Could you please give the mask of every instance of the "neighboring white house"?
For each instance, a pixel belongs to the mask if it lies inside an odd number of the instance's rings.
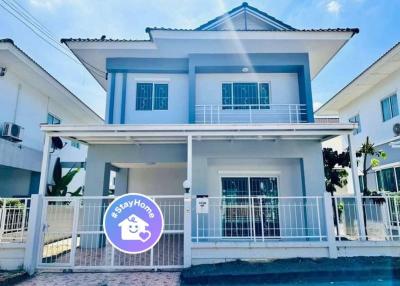
[[[400,78],[400,43],[398,43],[389,50],[316,111],[314,115],[325,117],[334,116],[339,117],[340,123],[358,123],[358,127],[351,136],[354,147],[353,148],[354,153],[365,141],[367,136],[369,136],[370,141],[376,145],[377,149],[387,152],[387,160],[381,160],[380,166],[372,170],[368,177],[368,186],[370,190],[375,190],[391,192],[400,192],[400,118],[399,114]],[[344,151],[347,147],[347,138],[341,137],[334,138],[336,139],[324,142],[324,146],[333,148],[339,151]],[[361,164],[359,164],[360,185],[362,182],[361,176],[362,172]],[[349,192],[352,192],[352,185],[348,184]]]
[[[40,128],[40,124],[102,124],[103,120],[87,106],[31,58],[15,45],[11,39],[0,39],[0,197],[15,197],[28,196],[38,192],[44,139],[44,135]],[[56,157],[60,156],[64,174],[73,165],[84,167],[87,147],[76,141],[64,141],[65,146],[62,150],[55,151],[52,155],[53,163]],[[83,183],[84,173],[83,167],[70,186],[72,190]]]

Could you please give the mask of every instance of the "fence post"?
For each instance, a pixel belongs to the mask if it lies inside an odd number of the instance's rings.
[[[31,276],[35,272],[37,264],[40,248],[39,244],[40,238],[42,231],[42,227],[41,222],[44,197],[40,194],[35,194],[31,196],[30,212],[29,213],[28,226],[27,237],[25,245],[24,268]]]
[[[326,231],[328,244],[329,256],[331,258],[336,258],[338,257],[338,253],[336,243],[335,233],[333,220],[334,221],[333,211],[332,204],[332,198],[330,194],[331,193],[325,192],[324,195],[324,201],[325,217]]]
[[[192,135],[188,135],[187,142],[187,182],[189,189],[185,190],[184,199],[184,221],[183,225],[184,229],[184,238],[183,236],[184,244],[184,267],[186,268],[191,266],[192,254],[191,256],[192,246],[192,211],[191,209],[192,199],[191,195],[192,191],[192,151],[193,153],[192,146],[193,140]]]
[[[6,219],[7,211],[6,207],[7,201],[4,197],[4,199],[2,199],[2,206],[1,210],[0,233],[0,241],[1,243],[4,233],[4,232],[6,228]]]
[[[352,145],[351,135],[349,133],[347,136],[349,151],[351,162],[351,167],[353,183],[354,192],[356,199],[356,207],[358,219],[358,223],[359,229],[360,240],[366,240],[366,233],[364,217],[363,200],[360,188],[358,177],[358,171],[357,162],[355,157],[356,155]]]
[[[191,236],[192,232],[191,228],[192,224],[191,219],[191,197],[190,193],[186,193],[184,196],[184,249],[184,267],[186,268],[191,266]]]

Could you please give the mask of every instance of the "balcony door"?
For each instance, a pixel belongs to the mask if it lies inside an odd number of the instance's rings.
[[[246,238],[254,237],[272,238],[280,236],[279,222],[278,198],[278,179],[275,177],[221,177],[222,195],[222,233],[223,237]]]

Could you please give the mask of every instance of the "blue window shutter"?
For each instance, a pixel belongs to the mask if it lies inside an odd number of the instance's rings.
[[[223,83],[222,86],[222,101],[223,109],[231,109],[233,108],[229,105],[232,105],[232,84],[228,83]],[[228,105],[230,106],[227,106]]]
[[[267,83],[260,83],[259,87],[260,89],[260,109],[268,109],[271,107],[267,105],[271,104],[270,103],[269,88],[269,84]]]
[[[168,110],[168,84],[155,84],[154,91],[154,110]]]
[[[383,121],[387,121],[387,120],[391,119],[391,111],[390,100],[391,99],[387,98],[381,101],[381,105]]]
[[[398,104],[397,96],[396,94],[390,97],[391,104],[392,116],[393,117],[397,116],[399,115],[399,111]]]
[[[153,83],[137,83],[136,98],[136,110],[152,110]]]

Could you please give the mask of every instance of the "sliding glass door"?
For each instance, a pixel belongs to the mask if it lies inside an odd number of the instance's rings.
[[[228,237],[271,237],[276,237],[280,235],[279,227],[278,196],[278,186],[276,177],[221,177],[222,189],[222,203],[223,209],[222,228],[223,236]]]

